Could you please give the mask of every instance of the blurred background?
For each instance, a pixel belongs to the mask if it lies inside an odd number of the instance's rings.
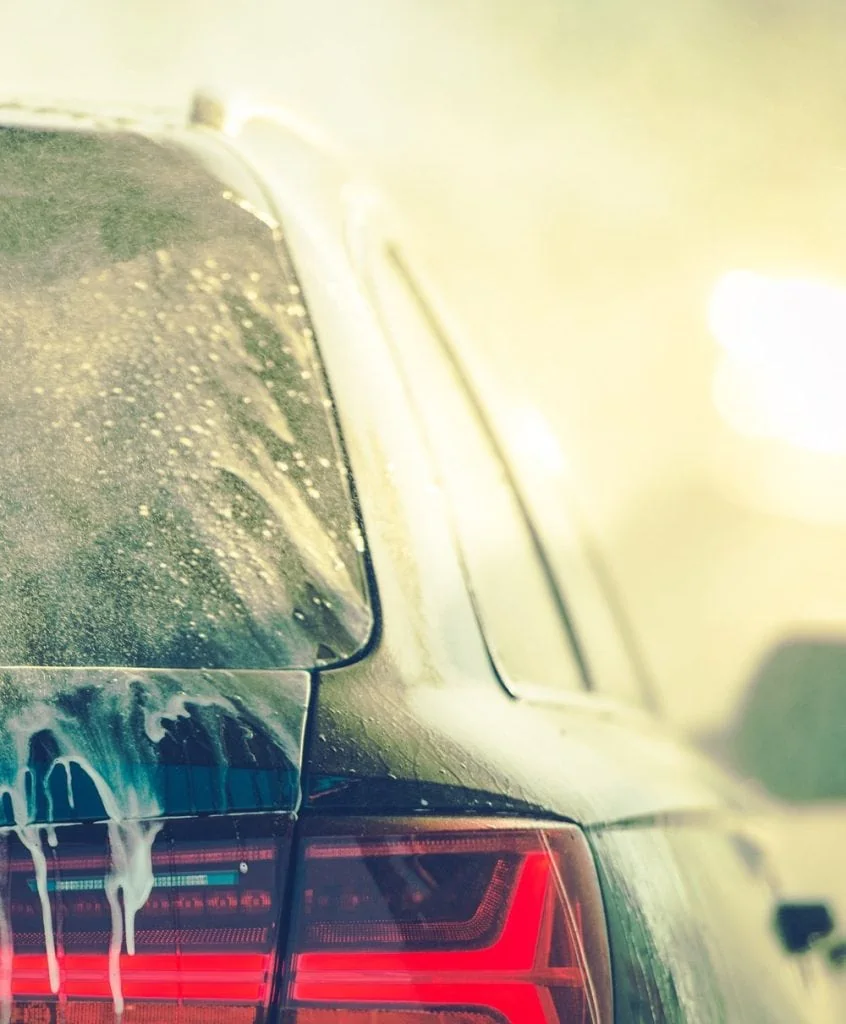
[[[568,544],[567,517],[576,515],[590,535],[618,594],[663,709],[683,729],[716,744],[760,667],[786,639],[825,640],[829,676],[846,663],[837,636],[846,630],[846,188],[846,5],[840,0],[271,0],[1,0],[0,94],[183,104],[198,83],[269,92],[346,149],[394,199],[429,270],[466,332],[464,358],[471,364],[551,541]]]

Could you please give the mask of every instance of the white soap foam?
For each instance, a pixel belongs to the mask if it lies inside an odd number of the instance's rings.
[[[156,745],[166,736],[166,724],[181,719],[238,713],[231,700],[221,695],[219,687],[232,685],[228,674],[191,673],[191,689],[184,689],[185,679],[178,673],[52,672],[48,670],[16,670],[5,675],[0,686],[0,706],[7,712],[0,722],[0,801],[12,804],[13,829],[32,859],[36,889],[41,907],[50,990],[59,993],[60,967],[47,880],[49,852],[59,844],[61,832],[54,827],[54,803],[50,783],[54,772],[61,767],[66,779],[68,804],[74,809],[73,768],[85,775],[95,788],[105,812],[109,842],[110,867],[105,879],[105,892],[111,911],[109,978],[115,1012],[119,1017],[123,1012],[120,960],[123,950],[130,956],[135,954],[135,916],[147,901],[154,884],[151,847],[162,826],[163,807],[153,785]],[[9,1024],[12,1014],[12,974],[14,940],[7,895],[0,899],[0,1024]],[[254,712],[284,750],[297,756],[298,742],[278,712],[257,700]],[[57,751],[39,781],[30,766],[30,745],[38,734],[48,734]],[[225,771],[225,758],[216,721],[208,717],[206,733],[217,747],[218,760]],[[82,712],[73,710],[73,696],[87,690],[90,699]],[[37,821],[37,784],[47,807],[47,821]],[[15,749],[15,760],[2,760],[2,751]]]

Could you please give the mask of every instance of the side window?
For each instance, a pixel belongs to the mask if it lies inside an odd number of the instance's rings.
[[[410,400],[424,427],[450,508],[467,579],[492,658],[509,688],[518,696],[584,689],[586,678],[578,646],[544,556],[509,474],[472,395],[468,393],[441,329],[396,251],[388,246],[371,254],[368,267],[371,296],[405,379]]]

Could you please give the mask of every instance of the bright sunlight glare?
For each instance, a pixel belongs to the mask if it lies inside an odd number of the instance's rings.
[[[731,427],[746,436],[776,439],[805,450],[826,453],[846,453],[846,286],[821,280],[771,277],[742,269],[726,273],[717,283],[711,295],[708,313],[711,332],[723,350],[714,376],[713,393],[718,412]]]

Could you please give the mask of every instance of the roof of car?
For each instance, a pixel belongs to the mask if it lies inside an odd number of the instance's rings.
[[[244,145],[243,130],[250,124],[272,125],[277,143],[296,164],[304,160],[308,165],[305,178],[307,185],[295,204],[300,205],[318,182],[327,187],[319,188],[322,200],[338,198],[338,189],[360,181],[360,174],[353,173],[352,162],[319,128],[273,98],[250,92],[223,93],[212,89],[198,89],[187,102],[160,106],[86,100],[78,101],[52,98],[0,99],[0,128],[17,128],[53,132],[76,132],[86,134],[135,134],[168,139],[191,147],[189,140],[205,136],[210,140],[215,137],[224,145],[218,148],[223,160],[227,147],[248,164],[253,163],[249,145]],[[253,191],[249,198],[257,208],[264,205]],[[259,179],[267,171],[267,167],[259,169]],[[273,191],[283,182],[275,179]]]
[[[0,124],[8,126],[30,127],[50,129],[101,130],[160,128],[175,128],[185,123],[185,113],[177,107],[128,105],[86,101],[77,102],[54,99],[8,99],[0,103]]]
[[[204,128],[234,136],[245,121],[256,118],[272,120],[280,127],[320,150],[338,152],[317,128],[277,102],[257,94],[236,93],[228,94],[202,88],[194,92],[187,104],[149,105],[99,101],[38,98],[0,100],[0,125],[61,130],[127,131],[172,130],[190,126]]]

